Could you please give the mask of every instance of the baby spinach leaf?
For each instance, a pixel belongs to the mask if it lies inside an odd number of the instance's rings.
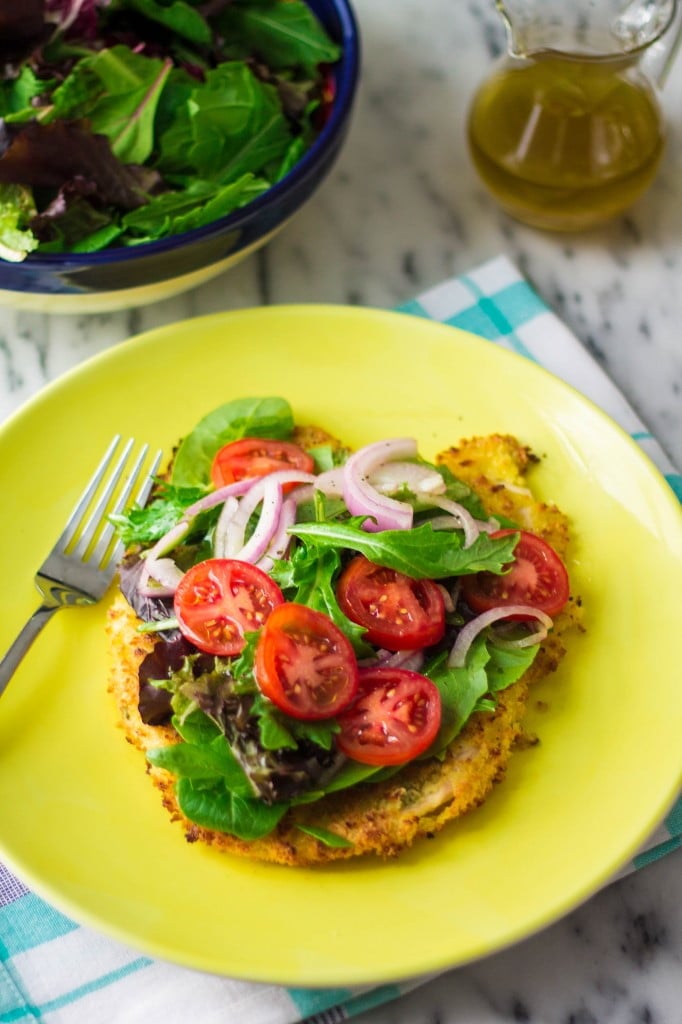
[[[238,399],[224,404],[204,417],[182,441],[178,449],[173,465],[172,482],[175,487],[200,487],[205,489],[209,483],[212,460],[219,448],[230,441],[249,436],[287,439],[294,430],[294,421],[291,407],[285,399],[275,397]]]
[[[222,735],[221,729],[198,708],[184,716],[174,715],[170,722],[182,739],[189,743],[200,745],[206,744]]]
[[[473,712],[477,703],[489,690],[488,676],[486,670],[490,655],[483,636],[479,635],[470,648],[465,665],[459,669],[447,666],[448,651],[443,652],[425,669],[425,673],[437,686],[441,695],[441,724],[438,735],[428,752],[430,756],[442,752],[458,734]]]
[[[517,649],[505,649],[498,647],[490,637],[482,633],[472,643],[463,667],[456,668],[447,666],[448,652],[441,652],[424,668],[424,672],[437,686],[441,695],[442,718],[440,730],[436,740],[428,752],[429,756],[440,753],[452,742],[475,711],[495,709],[496,703],[493,695],[517,681],[532,663],[539,649],[538,645]]]
[[[4,80],[0,84],[0,116],[9,121],[21,121],[35,118],[38,111],[32,104],[32,100],[49,92],[54,86],[54,81],[37,77],[30,65],[23,65],[17,77]]]
[[[283,68],[289,66],[298,66],[309,72],[313,72],[318,64],[336,62],[340,53],[338,46],[331,41],[313,12],[303,0],[289,0],[285,3],[269,0],[269,2],[245,4],[237,2],[230,5],[220,18],[220,27],[228,38],[241,41],[244,51],[254,53],[272,68]]]
[[[169,771],[181,778],[196,779],[222,779],[233,794],[244,797],[255,798],[253,789],[231,750],[224,736],[220,735],[209,742],[201,744],[182,742],[163,747],[151,749],[147,752],[147,758],[152,765]]]
[[[259,80],[246,62],[234,61],[223,64],[207,72],[203,83],[197,83],[186,103],[178,109],[170,126],[160,137],[156,166],[164,174],[193,173],[200,178],[228,182],[247,172],[260,173],[270,161],[283,158],[291,139],[291,131],[274,86]]]
[[[302,832],[318,840],[330,848],[351,848],[354,843],[332,831],[323,828],[306,825],[297,824],[297,828]]]
[[[53,93],[50,120],[88,117],[92,131],[108,137],[114,154],[125,163],[143,164],[150,156],[154,147],[154,130],[156,106],[172,65],[170,60],[163,61],[135,53],[128,46],[118,45],[101,51],[94,56],[81,59],[63,82]]]
[[[511,560],[518,537],[513,534],[500,538],[491,538],[487,533],[480,533],[474,542],[467,548],[462,547],[462,535],[460,531],[435,532],[428,522],[409,530],[387,530],[374,533],[367,532],[355,523],[302,523],[290,528],[289,532],[310,544],[322,548],[346,548],[360,552],[376,564],[395,569],[413,578],[439,579],[482,571],[489,571],[499,574]]]
[[[341,768],[334,777],[325,787],[324,793],[331,793],[354,786],[361,782],[370,781],[383,770],[381,767],[366,765],[349,759]]]
[[[263,837],[272,831],[288,809],[288,803],[267,804],[257,799],[249,799],[231,792],[222,780],[204,786],[188,778],[179,778],[176,785],[176,791],[179,807],[185,816],[200,826],[235,835],[247,842]]]
[[[489,683],[489,690],[493,693],[505,688],[517,681],[532,664],[539,650],[539,644],[533,645],[523,648],[502,648],[492,641],[488,641],[488,648],[490,655],[490,660],[487,666],[487,671]]]
[[[207,46],[211,43],[212,33],[207,21],[195,7],[181,0],[173,0],[169,3],[160,3],[155,0],[114,0],[113,9],[127,8],[138,12],[151,21],[164,26],[172,32],[192,43],[202,46]]]

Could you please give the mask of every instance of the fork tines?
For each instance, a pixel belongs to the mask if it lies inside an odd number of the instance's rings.
[[[139,508],[144,504],[151,490],[162,455],[161,451],[156,452],[149,467],[143,472],[149,453],[149,444],[143,444],[133,462],[128,466],[135,443],[133,438],[128,439],[117,454],[121,441],[120,433],[112,439],[100,463],[70,516],[54,550],[66,553],[72,544],[71,556],[83,559],[89,554],[88,561],[103,567],[122,551],[120,543],[111,551],[114,529],[109,517],[123,512],[133,504]]]

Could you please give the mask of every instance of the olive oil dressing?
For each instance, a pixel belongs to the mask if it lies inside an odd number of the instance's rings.
[[[571,5],[559,0],[494,0],[508,30],[509,55],[498,64],[476,92],[469,113],[467,131],[471,159],[484,185],[507,213],[531,226],[560,231],[583,230],[607,221],[631,206],[653,182],[664,151],[665,127],[657,91],[675,53],[682,31],[679,24],[658,74],[652,72],[654,50],[666,53],[661,38],[678,16],[675,0],[572,0]]]
[[[631,205],[653,181],[665,146],[660,108],[653,89],[635,69],[613,71],[611,67],[548,54],[531,62],[504,68],[485,83],[474,101],[469,122],[469,142],[472,158],[480,176],[502,207],[511,215],[538,227],[559,230],[580,230],[608,220]]]

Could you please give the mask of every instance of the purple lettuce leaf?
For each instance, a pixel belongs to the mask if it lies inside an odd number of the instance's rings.
[[[67,183],[81,178],[95,186],[90,197],[96,195],[100,203],[124,210],[136,209],[147,201],[146,193],[158,176],[120,162],[113,154],[108,141],[104,136],[92,134],[83,121],[55,121],[46,125],[34,121],[13,125],[0,121],[0,183],[24,185],[31,188],[59,190]]]
[[[28,57],[51,36],[53,28],[45,22],[45,0],[0,0],[0,63],[4,68],[4,77],[14,77],[16,66]]]

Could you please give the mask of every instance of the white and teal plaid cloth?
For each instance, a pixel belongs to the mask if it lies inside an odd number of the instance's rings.
[[[71,921],[36,896],[0,865],[0,1024],[31,1021],[47,1024],[180,1024],[190,1020],[208,1024],[292,1024],[306,1019],[313,1024],[337,1024],[363,1011],[396,998],[422,981],[365,989],[302,990],[246,983],[207,975],[155,961]],[[403,312],[440,321],[468,330],[538,362],[591,399],[633,436],[667,479],[682,501],[682,480],[652,435],[646,430],[620,392],[572,334],[545,305],[506,257],[499,257],[465,275],[444,282],[403,307]],[[632,871],[682,846],[682,799],[628,868]]]

